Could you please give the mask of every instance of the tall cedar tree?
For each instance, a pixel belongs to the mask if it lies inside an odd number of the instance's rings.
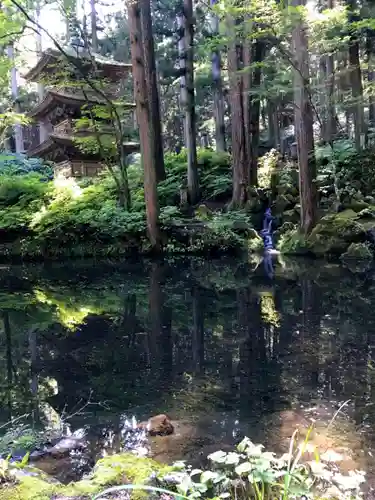
[[[352,113],[354,124],[354,133],[356,148],[358,152],[361,148],[361,137],[365,132],[364,109],[363,95],[362,76],[360,64],[360,53],[358,32],[350,28],[349,37],[349,46],[348,50],[349,60],[349,69],[351,89],[353,103],[352,106]],[[355,0],[347,0],[349,24],[359,20],[355,13],[357,5]]]
[[[186,111],[185,114],[185,137],[188,161],[187,174],[187,184],[190,204],[195,204],[199,199],[199,186],[197,157],[196,134],[195,92],[194,83],[194,28],[193,5],[192,0],[184,0],[183,5],[184,16],[185,62],[185,100]]]
[[[295,131],[296,135],[299,170],[300,199],[301,209],[300,222],[302,231],[306,234],[310,233],[316,223],[317,217],[316,167],[314,148],[313,125],[313,112],[310,98],[309,83],[309,67],[308,44],[307,28],[304,20],[300,17],[295,26],[292,32],[292,42],[295,62],[294,71],[294,87]],[[293,7],[304,6],[306,0],[293,0]]]
[[[161,126],[160,107],[156,67],[153,34],[150,0],[139,0],[141,15],[141,24],[144,52],[144,68],[148,95],[150,96],[149,106],[150,104],[150,117],[151,121],[154,155],[155,168],[158,183],[166,178],[164,162],[163,143]]]
[[[145,48],[142,41],[141,14],[138,0],[128,1],[128,16],[130,32],[130,39],[134,86],[135,99],[137,110],[137,117],[139,128],[141,150],[144,172],[144,188],[146,208],[147,225],[150,242],[154,250],[159,250],[161,246],[161,236],[158,224],[159,209],[158,202],[156,180],[156,174],[154,166],[154,147],[155,141],[152,135],[153,129],[151,125],[150,100],[153,98],[146,84],[146,78],[144,60],[144,54]]]
[[[221,62],[220,51],[215,47],[212,53],[212,67],[213,89],[213,103],[215,122],[215,129],[216,149],[218,152],[222,151],[226,151],[225,122],[225,112],[223,88],[221,70]],[[211,12],[211,32],[213,36],[218,36],[219,32],[219,20],[215,12]],[[218,0],[211,0],[211,7],[214,7]]]
[[[244,79],[238,72],[241,68],[240,62],[242,58],[242,46],[238,44],[235,31],[236,25],[236,20],[232,17],[228,17],[227,22],[227,27],[230,43],[228,50],[229,98],[230,96],[231,122],[232,148],[233,171],[232,176],[233,180],[232,207],[243,207],[247,200],[248,186],[249,182],[248,171],[248,158],[245,135],[245,125],[244,104],[243,95]]]
[[[249,175],[249,181],[251,186],[256,186],[258,182],[258,177],[257,173],[258,165],[258,158],[260,134],[260,98],[256,94],[260,87],[261,81],[261,65],[265,52],[265,42],[261,39],[257,39],[253,47],[253,51],[252,59],[255,66],[252,73],[251,82],[251,87],[252,93],[249,102],[249,109],[246,110],[246,115],[248,116],[251,144],[250,148],[248,149],[250,170]]]

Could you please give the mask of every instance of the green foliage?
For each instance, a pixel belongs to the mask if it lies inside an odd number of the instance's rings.
[[[0,438],[0,457],[12,457],[16,452],[17,456],[13,458],[19,458],[19,453],[23,453],[23,456],[27,456],[27,452],[31,451],[43,443],[43,435],[33,430],[29,425],[17,423],[19,425],[11,425]]]
[[[286,254],[305,254],[310,252],[310,246],[308,241],[305,237],[298,229],[294,228],[286,231],[281,235],[277,244],[277,249]]]
[[[209,200],[224,199],[228,199],[231,194],[232,182],[231,177],[230,156],[226,153],[218,153],[204,149],[198,151],[199,176],[203,199]],[[158,185],[158,190],[160,205],[176,205],[179,201],[180,189],[186,185],[187,160],[187,154],[185,149],[180,154],[167,153],[165,156],[165,165],[167,178]]]
[[[33,173],[20,176],[0,176],[0,229],[23,232],[28,230],[28,226],[31,222],[35,212],[41,209],[43,205],[48,199],[50,192],[50,185],[39,174]]]
[[[143,234],[145,230],[145,214],[140,212],[127,212],[117,204],[114,186],[109,178],[83,189],[78,188],[76,196],[66,190],[55,189],[53,197],[46,209],[35,216],[32,228],[37,234],[39,239],[56,243],[76,243],[83,242],[87,239],[93,239],[99,242],[107,242],[119,239],[127,240],[129,235],[136,237]]]
[[[36,158],[28,158],[23,155],[19,155],[7,153],[2,153],[0,156],[0,174],[8,176],[17,175],[25,175],[32,172],[35,172],[40,174],[47,179],[51,180],[53,176],[53,168],[48,164],[44,164],[40,159]]]
[[[342,500],[349,494],[351,498],[360,498],[360,487],[364,479],[362,474],[353,475],[350,482],[345,482],[345,477],[335,471],[334,467],[318,460],[307,464],[303,462],[304,454],[307,448],[311,428],[305,440],[298,445],[296,441],[296,431],[291,439],[289,452],[279,457],[275,453],[264,451],[263,445],[254,445],[247,437],[238,445],[236,451],[230,452],[218,451],[208,456],[211,467],[205,470],[186,468],[177,476],[176,492],[183,498],[193,499],[198,498],[206,499],[223,498],[245,500],[263,500],[271,498],[281,498],[285,500],[292,500],[306,496],[310,498],[319,498],[324,495],[329,486],[334,483],[338,485],[335,497]]]
[[[258,161],[258,180],[260,188],[271,188],[271,177],[272,173],[276,170],[278,162],[279,153],[274,149],[273,149],[261,157]]]

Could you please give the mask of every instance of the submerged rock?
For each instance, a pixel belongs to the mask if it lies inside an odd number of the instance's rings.
[[[33,451],[30,455],[30,460],[35,462],[49,456],[56,458],[62,458],[67,456],[73,451],[86,449],[86,445],[85,441],[81,438],[75,437],[64,437],[57,442],[54,446],[46,447],[42,449],[38,449]]]
[[[174,433],[174,428],[168,416],[164,414],[160,414],[150,418],[147,422],[140,423],[138,427],[141,428],[146,429],[147,433],[152,436],[166,436]]]

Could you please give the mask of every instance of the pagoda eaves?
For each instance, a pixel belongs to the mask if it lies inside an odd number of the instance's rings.
[[[103,77],[115,81],[122,78],[127,71],[131,71],[133,65],[109,59],[95,53],[76,53],[70,48],[64,48],[65,54],[56,49],[49,49],[43,52],[36,65],[23,75],[23,78],[28,81],[36,81],[40,80],[43,74],[49,74],[55,70],[58,64],[62,61],[72,65],[74,69],[79,61],[86,61],[92,68],[94,64]]]
[[[55,150],[57,146],[65,147],[69,147],[75,149],[80,156],[84,156],[76,142],[77,137],[63,134],[50,134],[48,139],[37,146],[27,151],[27,156],[32,157],[39,157],[43,158],[49,153]],[[124,142],[123,145],[126,154],[130,154],[139,151],[139,143],[135,142]]]
[[[86,96],[77,89],[76,93],[53,90],[48,90],[43,100],[35,106],[33,110],[28,113],[28,117],[36,119],[45,117],[50,112],[57,107],[63,105],[80,108],[86,104],[99,104],[105,105],[107,101],[95,94],[90,94],[90,96]],[[135,103],[121,103],[121,107],[127,109],[135,109]]]

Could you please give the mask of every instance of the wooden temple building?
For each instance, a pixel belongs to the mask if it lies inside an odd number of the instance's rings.
[[[90,126],[77,128],[76,123],[83,116],[93,116],[95,112],[90,113],[90,109],[108,105],[107,97],[112,102],[117,102],[125,80],[130,74],[132,65],[106,59],[100,56],[90,54],[90,56],[70,50],[68,58],[56,50],[50,49],[42,53],[37,63],[24,77],[28,81],[44,83],[44,96],[28,116],[39,124],[39,144],[31,146],[27,151],[28,157],[39,157],[55,163],[55,176],[74,177],[92,177],[104,168],[105,159],[99,151],[104,149],[99,147],[91,148],[91,152],[80,145],[79,138],[90,137],[98,143],[106,136],[107,140],[111,138],[115,141],[115,129],[112,120],[95,118],[96,124]],[[139,144],[123,139],[123,154],[127,155],[139,150]],[[131,111],[135,108],[134,103],[120,103],[121,113],[125,109]],[[96,90],[87,85],[87,79],[95,83]],[[134,123],[131,113],[129,122]],[[87,118],[84,122],[91,123]]]

